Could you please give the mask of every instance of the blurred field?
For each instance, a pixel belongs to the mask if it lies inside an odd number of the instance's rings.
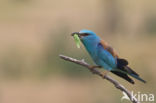
[[[83,58],[91,64],[93,63],[82,45],[81,49],[77,49],[72,37],[70,35],[73,31],[78,31],[82,29],[87,29],[92,30],[114,47],[121,57],[128,59],[132,68],[142,76],[147,82],[147,84],[143,84],[137,81],[134,86],[111,74],[109,74],[118,80],[129,89],[137,92],[139,91],[143,93],[156,93],[156,77],[155,73],[156,53],[156,0],[132,0],[128,1],[122,0],[88,0],[84,1],[80,0],[79,1],[65,0],[60,1],[52,0],[1,0],[0,3],[0,75],[1,84],[0,89],[0,103],[75,103],[101,103],[105,102],[114,103],[121,103],[120,98],[122,97],[122,93],[114,88],[109,82],[91,74],[89,71],[82,67],[59,59],[58,55],[62,54],[81,59]],[[129,103],[125,99],[124,103]]]

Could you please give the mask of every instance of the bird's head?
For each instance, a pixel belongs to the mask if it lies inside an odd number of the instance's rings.
[[[99,41],[100,40],[98,36],[92,31],[84,29],[82,30],[79,31],[81,32],[74,32],[73,31],[72,36],[76,34],[77,34],[82,42],[89,42],[90,41],[94,42],[95,41]]]

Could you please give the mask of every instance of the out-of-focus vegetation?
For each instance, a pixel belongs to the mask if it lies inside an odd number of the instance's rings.
[[[108,102],[113,103],[117,102],[120,103],[120,98],[122,94],[106,81],[98,78],[82,67],[59,59],[58,55],[63,54],[80,59],[84,59],[91,64],[93,63],[83,46],[81,44],[81,49],[77,49],[74,41],[70,34],[73,32],[83,29],[87,29],[92,30],[114,47],[121,57],[128,59],[132,68],[142,76],[148,83],[144,85],[136,80],[136,85],[132,86],[123,80],[111,74],[109,74],[130,89],[136,91],[140,91],[144,93],[155,93],[156,89],[155,79],[156,43],[156,0],[84,0],[79,0],[75,1],[69,0],[63,0],[59,1],[55,0],[1,0],[0,4],[0,75],[2,83],[2,103],[8,103],[9,99],[13,103],[44,103],[42,102],[49,103],[97,103]],[[42,80],[39,83],[38,80]]]

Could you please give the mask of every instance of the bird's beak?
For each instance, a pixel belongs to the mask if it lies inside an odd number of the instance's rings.
[[[82,38],[81,34],[78,32],[74,32],[70,35],[73,36],[76,34],[77,34],[80,39]]]
[[[70,35],[73,36],[75,35],[73,34],[78,34],[76,35],[80,36],[80,33],[78,32],[74,32]]]

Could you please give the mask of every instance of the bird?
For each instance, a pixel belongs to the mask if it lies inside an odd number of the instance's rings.
[[[74,36],[76,33],[80,39],[80,40],[88,52],[92,59],[95,63],[96,64],[95,66],[91,66],[91,68],[102,68],[106,70],[108,72],[104,74],[105,75],[107,75],[107,73],[110,72],[124,79],[130,83],[133,84],[135,84],[134,80],[131,78],[130,77],[130,76],[144,83],[146,83],[146,81],[141,78],[140,78],[139,74],[138,74],[127,65],[129,64],[127,60],[123,58],[120,58],[118,54],[107,42],[102,39],[92,31],[91,30],[83,29],[78,32],[74,32],[70,35]]]

